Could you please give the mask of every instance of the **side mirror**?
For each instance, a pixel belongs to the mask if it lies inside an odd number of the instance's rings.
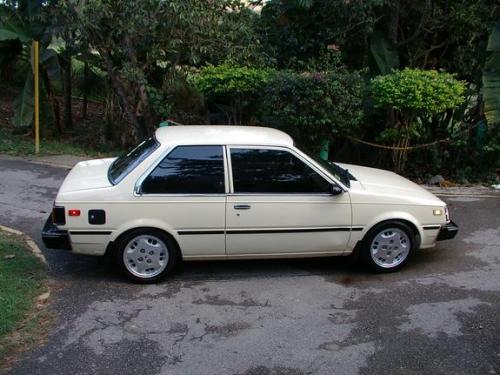
[[[331,184],[330,187],[330,194],[333,195],[333,196],[342,194],[344,192],[342,188],[339,186],[335,184]]]

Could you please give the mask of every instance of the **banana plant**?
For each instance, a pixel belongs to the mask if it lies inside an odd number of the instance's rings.
[[[19,7],[14,8],[6,5],[0,5],[0,48],[0,61],[5,64],[16,59],[27,62],[33,67],[32,44],[34,40],[40,40],[40,58],[41,94],[46,94],[41,99],[51,103],[54,114],[58,113],[53,95],[52,82],[60,78],[60,69],[56,53],[50,46],[51,37],[49,27],[38,21],[37,14],[41,8],[40,1],[27,1],[23,10],[26,14],[22,14]],[[15,112],[12,122],[14,126],[25,127],[32,125],[34,114],[34,104],[33,73],[31,67],[27,72],[23,89],[14,102]],[[58,126],[58,117],[54,116],[54,120]],[[10,47],[18,45],[17,50]]]
[[[486,48],[487,55],[482,78],[483,83],[484,111],[488,125],[500,124],[500,21],[497,21],[493,28],[488,41],[487,50]]]

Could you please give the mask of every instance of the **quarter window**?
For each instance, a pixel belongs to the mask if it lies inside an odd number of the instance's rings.
[[[223,151],[222,146],[178,146],[166,156],[144,181],[140,190],[146,194],[216,194],[225,192],[224,183],[224,174]]]
[[[230,148],[234,193],[241,193],[328,193],[330,184],[321,176],[310,167],[288,151],[271,149],[256,149]]]

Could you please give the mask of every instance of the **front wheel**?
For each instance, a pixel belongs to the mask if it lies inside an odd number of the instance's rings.
[[[395,221],[389,221],[378,225],[371,229],[363,240],[362,249],[362,257],[365,264],[372,270],[376,272],[384,272],[384,273],[397,271],[405,265],[412,254],[415,248],[416,241],[412,229],[407,225],[401,222]]]
[[[159,280],[171,272],[178,260],[178,254],[175,242],[161,231],[152,229],[137,229],[127,234],[118,241],[116,255],[116,261],[125,275],[133,281],[141,283],[151,283]]]

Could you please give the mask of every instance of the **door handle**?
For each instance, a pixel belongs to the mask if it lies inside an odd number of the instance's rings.
[[[235,210],[247,210],[251,208],[251,206],[247,204],[238,204],[233,206]]]

